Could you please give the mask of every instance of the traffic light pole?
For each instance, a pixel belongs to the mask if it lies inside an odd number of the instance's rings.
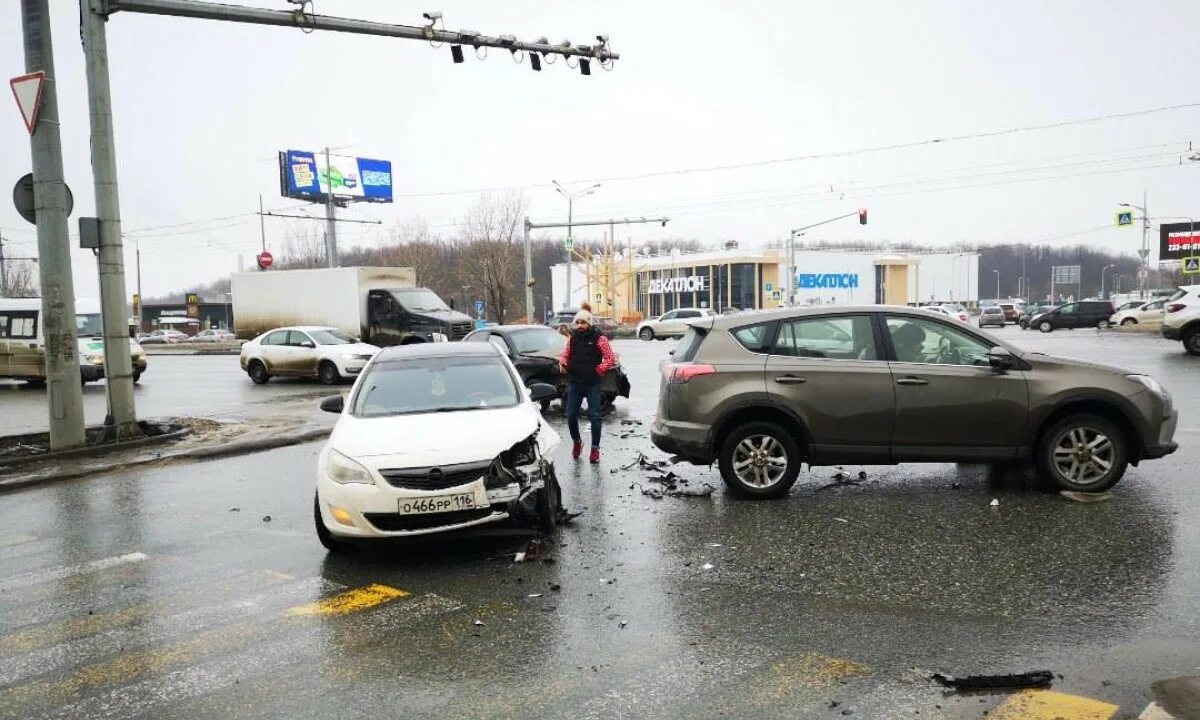
[[[570,216],[567,223],[532,223],[527,216],[524,222],[524,233],[526,268],[526,305],[527,317],[532,318],[533,307],[532,280],[531,245],[530,230],[539,229],[567,228],[606,225],[611,227],[620,224],[628,225],[658,222],[664,227],[671,218],[666,217],[650,218],[626,218],[575,222]],[[569,305],[570,281],[572,266],[570,254],[568,254],[567,272],[568,282],[568,296],[565,307]]]
[[[31,135],[31,153],[38,248],[42,330],[46,370],[50,444],[54,451],[83,445],[86,439],[77,340],[75,298],[71,265],[67,197],[62,158],[56,75],[53,56],[49,0],[23,0],[21,5],[26,69],[31,73],[40,71],[45,73],[38,123]]]
[[[855,211],[791,230],[789,240],[789,262],[788,271],[789,279],[787,305],[794,305],[797,278],[795,256],[795,241],[797,236],[801,235],[807,230],[858,215],[861,224],[865,225],[867,221],[867,210],[860,209]]]
[[[126,285],[118,189],[105,23],[106,18],[92,11],[93,0],[80,0],[82,40],[85,58],[91,126],[91,156],[96,212],[100,220],[99,277],[104,343],[104,360],[108,410],[105,426],[106,439],[112,441],[131,439],[141,434],[137,422],[133,388],[134,384],[126,307]]]

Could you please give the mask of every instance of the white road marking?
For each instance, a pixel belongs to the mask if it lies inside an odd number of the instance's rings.
[[[28,572],[0,580],[0,592],[46,582],[50,582],[74,576],[97,572],[127,564],[141,562],[148,556],[140,552],[134,552],[123,555],[106,558],[81,564]]]

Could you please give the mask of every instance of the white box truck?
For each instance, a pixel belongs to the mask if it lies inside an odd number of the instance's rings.
[[[423,342],[460,340],[474,328],[470,317],[452,309],[430,290],[415,286],[415,271],[408,267],[346,267],[330,269],[272,270],[232,274],[233,310],[238,338],[249,340],[280,326],[311,325],[335,327],[368,343],[383,346]]]

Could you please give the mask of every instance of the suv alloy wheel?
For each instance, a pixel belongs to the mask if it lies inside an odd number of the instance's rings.
[[[1118,482],[1124,473],[1128,462],[1128,448],[1124,434],[1116,424],[1104,417],[1088,414],[1080,414],[1064,418],[1049,428],[1043,436],[1037,450],[1037,463],[1042,477],[1050,481],[1056,489],[1089,492],[1099,492],[1109,489]]]
[[[1043,320],[1039,325],[1039,330],[1044,333],[1050,333],[1053,329],[1053,324],[1047,320]]]
[[[782,428],[770,422],[752,422],[739,427],[727,436],[721,446],[718,461],[722,478],[730,488],[745,496],[757,499],[777,498],[785,495],[797,479],[801,464],[800,449],[794,438]]]

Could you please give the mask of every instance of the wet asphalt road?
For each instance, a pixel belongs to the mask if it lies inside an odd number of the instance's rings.
[[[148,359],[148,369],[134,389],[139,418],[158,418],[180,416],[238,418],[246,416],[257,405],[306,397],[323,397],[334,392],[314,380],[294,378],[274,379],[266,386],[255,386],[241,370],[237,355],[151,355]],[[0,380],[0,435],[48,430],[49,423],[45,388],[32,388],[22,382]],[[103,423],[106,412],[106,383],[99,381],[83,385],[85,421],[90,425]]]
[[[1156,678],[1200,673],[1200,502],[1195,469],[1200,458],[1200,364],[1160,338],[1076,331],[1041,335],[1004,330],[1027,347],[1103,359],[1155,375],[1173,392],[1181,409],[1180,453],[1130,470],[1107,504],[1081,505],[1031,490],[1027,478],[950,465],[868,467],[862,484],[832,486],[832,467],[807,472],[786,499],[767,503],[732,500],[708,468],[676,467],[688,481],[718,486],[712,497],[653,500],[640,495],[638,470],[612,472],[644,451],[658,459],[646,436],[657,386],[657,364],[672,343],[617,343],[635,390],[606,420],[605,458],[599,467],[574,464],[563,446],[557,459],[566,505],[585,514],[543,542],[544,560],[514,564],[511,556],[533,537],[517,532],[379,546],[343,557],[326,555],[312,532],[312,475],[319,443],[217,461],[131,471],[0,495],[7,530],[0,538],[0,717],[340,717],[348,715],[508,718],[709,717],[975,717],[1003,715],[1014,703],[1008,693],[951,695],[912,668],[962,674],[1052,669],[1057,689],[1109,714],[1062,717],[1137,717]],[[206,373],[210,405],[191,389],[179,393],[195,414],[281,393],[323,391],[302,382],[251,388],[242,374]],[[166,358],[159,366],[214,368],[235,358]],[[139,391],[171,408],[155,382]]]

